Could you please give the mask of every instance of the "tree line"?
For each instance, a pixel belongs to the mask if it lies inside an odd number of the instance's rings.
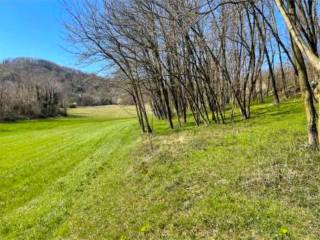
[[[1,73],[0,82],[0,120],[11,121],[19,119],[32,118],[36,117],[41,118],[54,117],[60,114],[64,114],[66,113],[60,110],[62,97],[61,92],[56,82],[52,81],[43,81],[39,82],[33,81],[23,81],[20,76],[14,73]]]
[[[266,81],[276,104],[280,104],[281,97],[289,97],[294,82],[303,96],[308,124],[308,142],[314,149],[319,146],[315,90],[319,75],[319,21],[318,12],[320,3],[316,0],[232,0],[122,0],[116,1],[108,0],[84,1],[78,2],[64,2],[71,19],[66,25],[70,41],[77,47],[78,53],[82,59],[105,62],[114,64],[122,76],[118,84],[130,94],[136,107],[138,118],[142,131],[151,133],[152,129],[147,109],[148,105],[157,118],[167,120],[169,128],[175,128],[173,118],[177,118],[178,128],[188,121],[188,114],[191,113],[196,125],[223,124],[227,122],[226,111],[231,108],[231,121],[237,108],[243,119],[249,119],[251,115],[251,106],[254,101],[263,101]],[[293,73],[293,79],[288,77],[288,72]],[[286,32],[282,31],[282,26],[286,26]]]

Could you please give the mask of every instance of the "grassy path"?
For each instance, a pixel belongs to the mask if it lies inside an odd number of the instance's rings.
[[[139,134],[135,119],[121,119],[107,114],[103,116],[95,116],[88,118],[75,118],[54,120],[34,121],[12,124],[0,124],[0,131],[0,235],[0,239],[16,239],[20,237],[24,239],[48,239],[54,232],[56,228],[68,218],[68,211],[79,198],[85,198],[82,194],[84,188],[88,186],[98,175],[114,161],[121,160],[121,156],[125,155],[134,145]]]

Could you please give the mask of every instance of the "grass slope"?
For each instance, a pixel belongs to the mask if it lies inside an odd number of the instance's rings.
[[[148,138],[140,136],[135,119],[131,118],[134,110],[107,108],[97,110],[90,108],[73,110],[74,117],[64,119],[26,122],[0,125],[0,239],[186,239],[319,239],[320,235],[320,155],[305,148],[306,137],[305,122],[302,102],[293,100],[277,107],[270,104],[258,105],[253,107],[253,118],[248,121],[237,120],[234,124],[197,128],[190,125],[181,130],[169,131],[165,122],[155,121],[156,134],[152,139],[152,149]]]

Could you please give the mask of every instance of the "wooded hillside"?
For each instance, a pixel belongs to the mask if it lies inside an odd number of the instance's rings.
[[[26,118],[55,116],[60,113],[60,108],[80,106],[108,105],[117,100],[116,95],[108,79],[97,76],[93,74],[87,74],[73,69],[67,68],[45,60],[25,58],[18,58],[11,60],[5,60],[0,66],[0,119],[7,119]]]

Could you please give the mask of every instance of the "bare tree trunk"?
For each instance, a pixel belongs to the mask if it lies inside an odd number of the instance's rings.
[[[275,103],[278,104],[280,103],[280,99],[278,93],[277,87],[276,84],[276,80],[273,67],[272,64],[267,47],[265,47],[265,56],[266,56],[269,68],[270,76],[271,81],[273,90]]]
[[[281,1],[282,0],[275,0],[276,4],[282,15],[287,26],[289,32],[291,36],[292,40],[301,53],[303,52],[310,62],[311,65],[318,71],[320,71],[320,59],[312,50],[301,38],[296,27],[296,25],[289,17]],[[293,0],[289,0],[289,4],[291,9],[295,9],[295,1]],[[289,11],[290,16],[292,13],[295,14],[295,12]],[[296,16],[295,18],[294,22],[296,20]]]
[[[304,101],[308,127],[308,142],[311,147],[317,149],[319,145],[317,125],[317,115],[314,102],[313,92],[308,79],[307,69],[305,63],[302,53],[298,45],[294,39],[291,34],[291,40],[294,54],[295,62],[298,72],[298,77],[301,90],[304,97]],[[289,12],[295,17],[295,6],[293,1],[290,1]]]

